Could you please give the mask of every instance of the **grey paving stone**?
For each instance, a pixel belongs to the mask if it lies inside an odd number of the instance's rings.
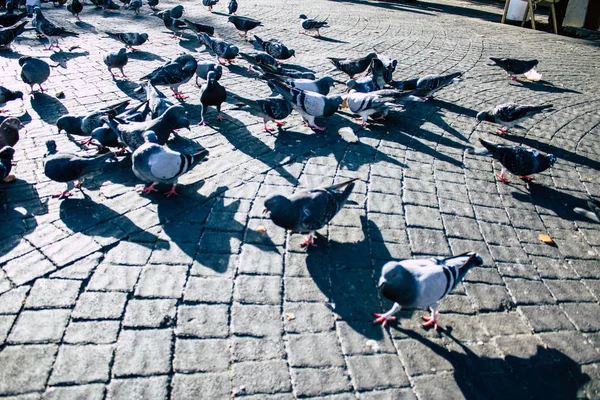
[[[237,335],[244,335],[258,337],[275,338],[281,336],[282,328],[282,324],[279,306],[261,305],[250,305],[234,303],[231,309],[231,332]]]
[[[172,299],[133,299],[128,302],[123,321],[123,327],[150,328],[161,328],[171,326],[175,320],[176,308],[176,300]]]
[[[56,268],[51,261],[44,257],[42,253],[36,250],[34,250],[21,257],[13,259],[3,266],[3,268],[6,274],[14,284],[18,286],[22,285],[56,270]]]
[[[509,291],[515,300],[516,303],[520,305],[541,304],[554,304],[556,301],[550,292],[542,282],[538,281],[532,281],[521,279],[506,278],[506,284]]]
[[[239,275],[235,282],[234,300],[246,304],[259,304],[276,305],[280,304],[282,281],[280,277],[272,276]]]
[[[8,338],[8,342],[21,344],[26,343],[38,343],[57,342],[61,340],[72,310],[54,309],[50,310],[24,311],[20,313]]]
[[[101,260],[103,254],[99,252],[95,253],[75,262],[74,263],[55,272],[50,275],[51,278],[76,279],[80,280],[84,280],[88,278],[91,274],[93,270],[97,267]]]
[[[559,351],[563,354],[561,356],[563,362],[568,363],[570,358],[571,359],[580,364],[587,364],[593,362],[598,362],[600,357],[600,352],[597,351],[581,333],[573,331],[569,331],[565,332],[553,332],[540,334],[541,340],[551,348]]]
[[[137,281],[141,271],[140,267],[123,266],[117,265],[102,264],[97,267],[90,281],[87,286],[87,290],[100,291],[123,291],[132,292]]]
[[[30,286],[21,286],[11,290],[0,295],[0,314],[15,314],[19,312],[23,306],[25,300],[28,293],[31,288]]]
[[[232,338],[231,351],[233,362],[255,361],[278,360],[283,359],[285,355],[283,341],[280,339],[272,339],[245,337],[236,337]]]
[[[438,398],[442,397],[455,398],[468,398],[473,395],[466,384],[461,384],[461,381],[456,381],[451,374],[447,373],[445,374],[427,375],[414,378],[415,390],[419,398]]]
[[[383,400],[393,398],[411,400],[417,399],[413,391],[405,388],[406,389],[395,389],[377,390],[366,392],[361,393],[361,398],[367,400]]]
[[[443,229],[441,214],[437,208],[438,207],[434,208],[406,205],[405,207],[407,226],[412,227],[420,227],[436,229]]]
[[[16,319],[16,315],[3,315],[1,316],[0,317],[0,345],[3,345],[5,342],[9,332],[13,324]]]
[[[195,305],[193,306],[179,306],[177,316],[177,327],[175,331],[176,335],[182,337],[213,338],[221,338],[228,337],[229,333],[228,321],[229,319],[229,307],[225,305]]]
[[[242,252],[240,257],[239,270],[242,273],[260,274],[277,275],[281,275],[283,271],[282,264],[283,257],[278,248],[270,246],[262,246],[245,244],[242,248]]]
[[[479,284],[465,283],[465,288],[468,294],[468,296],[473,302],[477,310],[481,312],[492,311],[510,310],[514,307],[514,303],[511,300],[505,287],[493,285]]]
[[[441,342],[438,341],[425,344],[417,340],[408,339],[410,340],[401,340],[396,342],[399,354],[407,373],[412,377],[419,375],[436,373],[440,371],[449,371],[453,370],[453,365],[449,362],[450,354],[446,349]]]
[[[60,387],[62,386],[51,387],[47,389],[42,398],[45,400],[79,399],[102,400],[105,394],[105,384],[86,384],[88,385],[68,386]]]
[[[239,261],[239,256],[225,256],[218,254],[202,254],[201,257],[197,257],[191,267],[190,274],[194,276],[217,276],[221,277],[232,278]]]
[[[392,387],[404,387],[409,386],[409,380],[398,358],[393,355],[384,354],[380,355],[361,355],[348,357],[347,361],[354,385],[360,391],[367,390],[391,388]]]
[[[577,279],[578,277],[570,263],[561,259],[553,259],[546,257],[530,257],[534,266],[542,278],[555,279]]]
[[[109,378],[109,371],[114,349],[113,345],[62,345],[59,350],[49,381],[49,385],[65,384],[69,383],[78,385],[96,382],[107,382]]]
[[[175,354],[173,364],[175,372],[191,373],[194,372],[215,372],[226,371],[229,366],[230,353],[229,350],[230,345],[228,339],[204,339],[200,340],[190,339],[177,339],[175,346]]]
[[[290,365],[298,367],[340,367],[344,365],[341,349],[337,341],[336,334],[328,332],[325,333],[289,335],[287,339],[288,352],[290,359]]]
[[[238,232],[232,232],[210,231],[206,230],[203,234],[200,240],[199,245],[200,245],[199,250],[202,253],[231,254],[237,254],[239,253],[242,241],[242,234]]]
[[[117,344],[112,372],[115,377],[132,376],[145,376],[168,373],[172,369],[170,364],[172,353],[172,331],[169,329],[155,330],[125,330],[121,331]]]
[[[34,391],[40,391],[44,390],[50,371],[58,350],[58,346],[51,344],[44,344],[42,345],[12,346],[5,346],[0,352],[0,365],[4,365],[0,372],[0,394],[5,395],[24,393]]]
[[[409,236],[412,250],[414,254],[438,255],[442,256],[451,254],[443,231],[424,229],[409,229]]]
[[[226,278],[207,278],[193,277],[193,276],[188,279],[184,294],[184,301],[189,302],[216,303],[227,303],[231,302],[233,290],[233,280]]]
[[[120,321],[90,321],[74,322],[72,321],[68,326],[63,341],[64,343],[75,344],[108,344],[116,342],[119,329],[120,329]]]
[[[371,323],[355,324],[351,325],[343,321],[338,321],[336,324],[343,355],[351,355],[385,353],[395,353],[395,349],[393,344],[389,337],[380,326]]]
[[[286,302],[284,305],[284,326],[286,331],[291,333],[318,332],[329,331],[333,329],[335,320],[335,315],[331,309],[326,305],[322,303],[294,303]]]
[[[497,313],[482,314],[478,315],[478,318],[487,331],[492,336],[498,336],[496,335],[507,336],[513,334],[523,334],[532,332],[525,324],[523,320],[519,314],[515,312],[495,312]]]
[[[151,256],[152,249],[144,245],[131,242],[122,241],[115,247],[106,253],[105,261],[112,264],[117,264],[139,266],[145,266]]]
[[[600,306],[596,303],[566,303],[561,305],[561,307],[565,312],[569,318],[581,332],[592,332],[600,330],[600,321],[595,317],[599,311],[598,309]]]
[[[87,256],[101,249],[100,245],[91,238],[80,233],[76,233],[70,237],[41,248],[41,252],[57,266],[62,267]],[[75,242],[77,245],[73,245]]]
[[[310,278],[290,277],[284,279],[285,295],[285,301],[317,301],[322,302],[327,301],[327,297],[318,286],[314,279]]]
[[[228,373],[207,373],[203,374],[175,374],[173,378],[173,382],[172,397],[184,400],[193,400],[204,397],[209,398],[227,398],[231,396],[231,380]]]
[[[167,398],[169,380],[167,376],[154,376],[152,377],[122,379],[111,379],[111,381],[107,388],[106,397],[108,399],[132,399],[137,398],[142,399],[157,400]]]
[[[446,233],[449,237],[455,237],[464,239],[477,240],[482,240],[483,238],[479,231],[479,227],[476,220],[469,218],[460,217],[449,215],[444,214],[443,217],[444,226]]]
[[[562,309],[558,306],[548,305],[535,305],[533,306],[519,306],[519,310],[524,314],[529,324],[535,332],[543,332],[575,329],[573,325],[569,320]]]
[[[319,369],[309,368],[292,368],[291,370],[294,389],[298,396],[321,396],[333,393],[345,392],[351,390],[350,381],[344,369],[340,368]]]
[[[290,391],[291,387],[290,377],[288,371],[287,363],[283,360],[279,361],[250,362],[239,363],[233,364],[231,372],[232,385],[234,392],[243,388],[242,393],[250,395],[259,393],[264,394],[270,394]]]
[[[183,287],[184,287],[188,270],[188,267],[179,265],[170,265],[168,266],[147,266],[143,268],[135,291],[135,296],[157,298],[178,298],[182,296]]]
[[[70,307],[74,306],[80,289],[81,281],[71,280],[45,279],[38,279],[35,282],[25,304],[25,308],[47,308]]]
[[[127,293],[107,292],[83,292],[80,296],[73,312],[72,317],[76,319],[118,319],[122,316],[127,298]]]
[[[594,302],[595,300],[591,293],[583,283],[579,281],[555,280],[544,280],[544,282],[556,299],[560,302]]]

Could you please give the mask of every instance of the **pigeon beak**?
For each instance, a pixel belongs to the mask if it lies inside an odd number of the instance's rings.
[[[342,108],[348,108],[347,99],[348,98],[344,98],[342,104]]]
[[[265,207],[262,213],[263,215],[267,215],[269,212],[270,211],[266,208]]]
[[[385,277],[382,276],[379,281],[378,285],[379,289],[383,289],[387,284],[387,282],[385,278]]]

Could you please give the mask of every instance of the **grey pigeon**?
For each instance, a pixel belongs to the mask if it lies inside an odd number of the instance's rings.
[[[122,48],[116,53],[110,53],[105,56],[103,60],[105,65],[108,67],[108,70],[113,78],[118,77],[112,73],[112,69],[116,68],[120,70],[123,78],[128,78],[124,73],[123,68],[128,62],[128,57],[126,52],[126,48]]]
[[[131,0],[128,5],[127,9],[130,10],[134,11],[136,15],[139,15],[139,11],[143,5],[142,0]]]
[[[208,8],[209,9],[207,10],[212,12],[212,7],[217,4],[219,0],[202,0],[203,7],[204,6]]]
[[[148,39],[148,33],[125,32],[119,33],[105,32],[108,36],[121,42],[126,45],[126,47],[132,50],[133,52],[139,51],[132,46],[138,46],[144,44]]]
[[[125,111],[130,102],[129,100],[125,100],[84,114],[78,115],[65,115],[59,118],[56,123],[59,133],[64,131],[66,134],[81,136],[90,136],[93,130],[103,125],[104,123],[103,116],[110,115],[116,116]],[[83,140],[81,144],[89,144],[91,140]]]
[[[147,0],[147,3],[151,10],[155,11],[156,7],[159,3],[159,0]]]
[[[227,94],[225,88],[219,84],[216,78],[216,73],[213,71],[209,71],[207,77],[207,83],[200,96],[201,114],[201,118],[200,125],[206,125],[204,118],[204,111],[209,106],[216,106],[218,113],[217,120],[222,120],[221,111],[221,104],[226,100]]]
[[[390,73],[394,72],[398,64],[398,61],[378,52],[377,54],[377,58],[382,62],[385,67]]]
[[[270,68],[277,68],[279,63],[275,58],[268,54],[264,52],[256,52],[248,53],[240,52],[239,55],[250,64],[248,67],[248,72],[251,72],[251,68],[250,65],[261,67]]]
[[[222,66],[211,62],[198,62],[196,72],[196,86],[200,88],[202,86],[198,82],[198,77],[204,80],[208,80],[208,74],[210,71],[214,71],[216,80],[219,81],[222,75]]]
[[[22,20],[27,17],[27,12],[24,11],[24,12],[16,14],[7,12],[3,14],[0,14],[0,26],[3,27],[9,27],[14,25],[18,22]]]
[[[23,93],[20,91],[13,91],[3,86],[0,86],[0,107],[6,105],[7,102],[12,101],[18,99],[23,99]],[[0,108],[0,112],[6,112],[6,110]]]
[[[116,4],[113,0],[102,0],[102,4],[103,12],[105,13],[111,10],[119,10],[120,8],[120,6]]]
[[[123,151],[126,147],[120,142],[117,134],[114,130],[110,128],[108,123],[93,130],[90,136],[90,142],[94,142],[98,144],[100,148],[111,147],[121,147]]]
[[[281,195],[273,195],[266,199],[264,203],[265,208],[264,213],[268,213],[273,223],[287,230],[302,232],[309,232],[309,236],[301,245],[306,247],[315,246],[314,241],[315,232],[330,222],[341,209],[352,192],[355,185],[354,182],[359,178],[355,178],[344,182],[330,186],[311,190],[300,190],[288,197]]]
[[[172,184],[172,189],[165,193],[165,196],[177,195],[176,189],[178,178],[190,170],[207,156],[207,151],[203,150],[195,154],[185,154],[172,150],[167,146],[158,144],[158,140],[155,133],[151,131],[144,132],[145,143],[136,149],[132,156],[132,169],[135,175],[142,181],[152,183],[141,191],[143,193],[149,193],[157,190],[154,186],[159,183],[165,183]]]
[[[26,26],[28,22],[27,20],[22,20],[17,22],[13,25],[8,27],[4,27],[0,28],[0,50],[9,49],[11,44],[15,39],[18,36],[24,31]]]
[[[247,32],[257,27],[262,25],[260,21],[251,18],[239,16],[232,16],[234,15],[228,17],[228,22],[233,23],[237,30],[238,30],[244,33],[238,35],[241,37],[247,38]]]
[[[305,14],[301,14],[298,18],[303,20],[301,24],[303,30],[305,30],[300,34],[305,34],[310,31],[316,31],[318,37],[320,35],[320,29],[329,27],[327,21],[327,20],[322,21],[318,21],[314,19],[309,19]]]
[[[50,75],[50,67],[44,60],[29,56],[24,56],[19,58],[18,62],[21,67],[21,71],[20,75],[22,80],[31,87],[31,93],[33,93],[33,85],[38,84],[40,92],[44,92],[42,85],[48,78]]]
[[[156,133],[159,144],[165,144],[174,130],[184,128],[189,128],[190,125],[186,115],[185,109],[180,105],[174,105],[169,108],[160,117],[144,122],[137,122],[121,123],[110,116],[108,118],[109,125],[117,134],[119,141],[125,145],[132,154],[140,145],[144,144],[143,133],[150,130]]]
[[[392,81],[391,72],[387,69],[379,58],[373,58],[370,64],[369,73],[365,76],[356,80],[352,79],[347,82],[346,84],[349,90],[355,90],[358,92],[367,93],[383,89],[387,83],[391,83]]]
[[[71,0],[71,2],[67,5],[67,9],[72,15],[76,17],[77,20],[80,20],[79,14],[83,11],[83,3],[78,0]]]
[[[157,118],[166,112],[167,109],[174,105],[173,103],[168,100],[164,94],[154,87],[151,82],[147,83],[146,91],[147,99],[151,114],[153,119]]]
[[[401,81],[395,81],[391,82],[391,86],[395,89],[405,91],[411,91],[416,89],[417,87],[417,83],[419,80],[419,78],[412,78],[414,79],[410,79]]]
[[[393,307],[387,312],[383,314],[375,314],[376,318],[374,323],[380,323],[384,326],[390,321],[396,320],[394,315],[404,308],[410,309],[421,308],[431,308],[431,317],[422,317],[426,321],[423,327],[433,327],[438,330],[438,302],[441,300],[460,283],[468,271],[475,266],[483,265],[483,259],[476,252],[469,252],[457,256],[445,258],[415,259],[406,259],[398,261],[391,261],[385,264],[382,270],[378,285],[383,296],[394,302]]]
[[[346,87],[347,85],[348,90],[353,90],[357,92],[363,93],[367,93],[382,89],[383,87],[379,87],[373,75],[368,75],[357,79],[351,79],[346,82]]]
[[[170,10],[162,11],[162,16],[163,22],[165,27],[173,33],[172,38],[176,38],[178,32],[182,38],[183,32],[186,27],[186,23],[183,21],[175,19],[170,15]]]
[[[184,11],[184,6],[180,4],[179,4],[170,9],[170,16],[175,19],[179,19],[182,18]]]
[[[417,81],[416,88],[412,94],[417,97],[427,99],[433,96],[434,93],[443,88],[458,80],[458,78],[463,74],[460,72],[450,74],[446,75],[427,75],[421,78]]]
[[[229,4],[228,5],[228,14],[232,15],[236,15],[237,10],[238,8],[238,4],[236,0],[230,0]]]
[[[270,66],[264,65],[260,66],[256,65],[255,64],[254,69],[263,75],[267,73],[278,75],[282,77],[297,79],[305,79],[316,80],[316,77],[314,73],[305,71],[299,71],[294,69],[284,68],[279,65],[275,68]]]
[[[293,55],[295,58],[295,50],[289,48],[280,42],[275,40],[265,41],[256,35],[253,35],[255,39],[265,52],[272,56],[276,59],[281,60],[285,60],[291,58]]]
[[[377,54],[373,52],[361,58],[341,58],[327,57],[334,66],[334,70],[339,70],[343,72],[353,79],[354,75],[364,72],[368,69],[373,59],[377,58]]]
[[[385,118],[392,107],[400,107],[395,104],[394,105],[395,97],[387,95],[390,90],[384,90],[380,95],[377,91],[370,93],[363,93],[352,91],[348,94],[344,96],[344,102],[342,106],[347,106],[354,114],[358,114],[362,119],[361,126],[366,126],[368,117],[376,114],[380,116],[376,119],[381,119]]]
[[[250,113],[263,118],[263,131],[270,132],[275,130],[267,126],[267,121],[274,121],[278,127],[285,125],[285,121],[281,121],[291,114],[293,108],[289,102],[284,99],[276,97],[270,97],[261,99],[253,100],[234,95],[234,97],[250,108]]]
[[[10,173],[12,169],[12,161],[14,154],[15,150],[9,146],[5,146],[0,149],[0,182],[8,181],[9,179]]]
[[[184,53],[155,70],[149,74],[141,78],[141,80],[148,80],[154,85],[164,85],[170,87],[175,97],[180,100],[188,98],[178,91],[179,86],[189,81],[196,71],[197,66],[197,62],[193,56]]]
[[[318,93],[322,95],[328,95],[332,86],[335,86],[335,82],[333,78],[326,76],[320,78],[316,80],[306,79],[299,79],[280,77],[280,76],[268,73],[265,73],[264,76],[267,79],[272,79],[282,81],[288,84],[290,87],[300,89],[306,91]]]
[[[209,35],[214,35],[214,27],[204,24],[192,21],[188,19],[184,19],[182,20],[186,23],[186,27],[188,28],[197,34],[200,33],[205,33]]]
[[[80,36],[76,33],[68,30],[62,27],[57,26],[53,23],[46,19],[42,13],[39,7],[34,7],[35,18],[35,22],[34,26],[36,31],[37,32],[47,38],[49,42],[49,47],[46,49],[49,50],[53,47],[59,48],[59,38],[62,36]],[[55,44],[52,43],[55,41]]]
[[[492,110],[479,112],[476,117],[478,121],[485,121],[497,123],[503,125],[496,134],[502,135],[507,133],[513,127],[527,118],[545,110],[552,108],[553,104],[541,105],[543,106],[525,105],[510,103],[498,105]]]
[[[71,196],[70,190],[74,187],[81,189],[81,185],[85,176],[98,170],[104,167],[106,160],[115,158],[115,154],[111,152],[105,154],[94,156],[80,155],[64,152],[57,152],[56,144],[54,140],[47,140],[46,145],[48,151],[44,158],[44,173],[50,179],[57,182],[66,182],[68,185],[66,190],[61,193],[57,193],[52,196],[61,199]]]
[[[236,58],[239,53],[238,47],[233,44],[217,38],[215,38],[205,33],[197,33],[199,40],[215,53],[217,60],[218,64],[225,64],[219,60],[223,57],[227,62],[232,63],[234,58]]]
[[[556,161],[556,157],[551,154],[544,154],[534,149],[520,146],[513,146],[493,143],[480,138],[479,140],[484,147],[491,153],[493,157],[501,163],[502,167],[501,174],[497,176],[503,183],[509,183],[508,179],[505,178],[504,173],[506,169],[513,174],[518,176],[525,181],[531,181],[533,178],[528,175],[542,172],[553,166]]]
[[[531,60],[527,61],[515,59],[507,58],[501,58],[489,57],[493,62],[508,73],[508,78],[516,81],[516,77],[514,75],[524,74],[537,66],[539,62],[538,60]]]
[[[275,90],[281,94],[300,114],[307,123],[304,125],[316,130],[324,130],[326,129],[315,124],[315,117],[328,117],[334,114],[343,101],[342,96],[324,96],[317,93],[305,91],[296,88],[292,88],[285,83],[274,80],[269,82]]]
[[[19,140],[19,130],[24,126],[19,119],[13,117],[9,117],[0,123],[0,148],[7,146],[14,147]]]

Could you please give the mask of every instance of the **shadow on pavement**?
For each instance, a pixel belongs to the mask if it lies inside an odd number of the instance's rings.
[[[570,93],[581,94],[581,92],[574,90],[566,88],[559,87],[554,85],[550,82],[546,81],[531,82],[520,80],[509,83],[511,85],[516,86],[520,86],[536,92],[555,93]]]
[[[62,116],[68,114],[68,111],[64,105],[56,98],[45,93],[36,92],[30,99],[31,105],[32,107],[44,122],[51,125],[55,125],[56,121]]]

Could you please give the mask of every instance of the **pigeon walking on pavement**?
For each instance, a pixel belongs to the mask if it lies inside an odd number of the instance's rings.
[[[267,121],[272,121],[279,127],[285,126],[285,121],[281,121],[291,114],[293,108],[289,102],[282,98],[274,97],[253,100],[236,95],[233,96],[250,109],[250,113],[263,118],[263,131],[268,132],[274,131],[274,129],[267,126]]]
[[[22,20],[17,22],[13,25],[6,27],[0,27],[0,50],[9,50],[10,46],[17,36],[24,32],[25,28],[29,21],[27,20]]]
[[[427,75],[422,77],[418,80],[416,84],[416,89],[412,93],[413,96],[426,100],[432,97],[434,93],[451,84],[457,81],[464,74],[461,72],[456,72],[451,74],[445,75]]]
[[[268,54],[264,52],[256,52],[248,53],[240,52],[239,55],[245,60],[249,63],[248,70],[249,74],[251,71],[251,65],[267,68],[267,69],[272,68],[276,68],[279,64],[275,58]]]
[[[505,170],[509,171],[520,178],[525,181],[529,181],[534,180],[530,175],[544,171],[553,166],[556,161],[556,157],[551,154],[544,154],[534,149],[521,146],[516,146],[493,143],[480,138],[479,140],[484,147],[490,152],[493,157],[501,163],[502,167],[502,171],[498,176],[499,180],[505,183],[509,183],[504,174]]]
[[[221,39],[215,38],[205,33],[198,33],[198,37],[200,41],[216,55],[217,61],[221,65],[225,64],[219,59],[223,59],[230,63],[232,63],[239,53],[238,47],[233,44]]]
[[[269,40],[265,41],[256,35],[253,35],[255,39],[265,52],[273,57],[278,60],[285,60],[295,56],[295,50],[289,48],[280,42],[275,40]]]
[[[228,5],[228,14],[231,15],[236,15],[237,10],[238,8],[238,4],[236,0],[230,0],[229,4]]]
[[[197,66],[197,61],[193,56],[184,53],[148,74],[141,78],[141,80],[147,80],[154,85],[164,85],[170,87],[175,97],[180,100],[183,100],[188,97],[178,91],[179,86],[189,81],[195,73]]]
[[[176,38],[176,36],[179,32],[181,38],[183,35],[184,29],[186,29],[187,24],[183,21],[175,19],[171,16],[170,10],[166,10],[162,12],[162,17],[164,25],[169,31],[173,32],[172,38]]]
[[[9,117],[0,123],[0,148],[7,146],[14,147],[19,140],[19,130],[24,126],[19,119],[13,117]]]
[[[145,182],[150,182],[151,184],[140,191],[142,193],[150,193],[158,190],[154,187],[159,183],[173,184],[171,190],[165,192],[165,196],[177,195],[176,189],[178,178],[190,170],[206,157],[208,151],[203,150],[195,154],[185,154],[175,151],[164,145],[160,145],[155,133],[151,131],[144,132],[145,143],[136,149],[132,156],[132,169],[137,178]]]
[[[497,105],[494,109],[486,111],[479,112],[476,117],[478,121],[485,121],[497,123],[503,125],[497,132],[498,135],[502,135],[507,134],[510,129],[527,118],[545,110],[551,109],[554,105],[550,104],[540,106],[528,105],[522,105],[511,103]]]
[[[128,78],[124,73],[123,68],[128,62],[128,57],[126,52],[126,48],[122,48],[116,53],[110,53],[106,55],[103,60],[105,65],[107,66],[108,70],[113,78],[113,79],[118,76],[112,73],[113,68],[119,69],[122,75],[122,78]]]
[[[217,120],[223,120],[221,113],[221,104],[226,100],[227,96],[225,88],[219,84],[216,78],[216,73],[213,71],[209,71],[207,77],[207,83],[202,92],[200,98],[201,110],[201,120],[199,125],[206,125],[204,117],[204,112],[208,106],[216,106],[218,113]]]
[[[130,49],[134,52],[139,50],[132,46],[138,46],[144,44],[148,39],[148,33],[126,32],[115,33],[109,32],[105,32],[108,36],[125,44],[126,48]]]
[[[347,74],[352,80],[354,76],[367,70],[369,67],[373,59],[377,58],[377,54],[373,52],[368,54],[364,57],[358,58],[343,58],[327,57],[334,66],[334,68],[330,71],[339,70]]]
[[[0,148],[0,182],[7,182],[13,178],[9,175],[12,169],[12,161],[15,151],[11,146],[5,146]]]
[[[232,23],[236,28],[237,30],[241,31],[240,37],[247,38],[247,32],[263,24],[259,21],[248,17],[236,16],[228,16],[228,22]]]
[[[304,31],[299,33],[304,34],[308,32],[316,31],[317,35],[315,36],[320,37],[320,33],[319,30],[323,28],[328,28],[327,19],[323,21],[318,21],[314,19],[309,19],[305,14],[301,14],[298,19],[302,19],[301,26]]]
[[[35,18],[35,22],[34,26],[36,31],[37,32],[47,38],[49,43],[49,47],[45,50],[49,50],[53,47],[59,48],[58,40],[62,36],[73,36],[77,37],[80,35],[78,33],[70,31],[62,27],[57,26],[53,23],[46,19],[42,13],[39,7],[34,7]]]
[[[384,327],[388,322],[397,319],[393,316],[403,308],[413,309],[418,308],[431,308],[431,317],[422,317],[426,321],[423,327],[438,329],[438,303],[461,282],[468,271],[472,268],[483,264],[483,259],[476,253],[470,252],[456,256],[445,258],[415,259],[407,259],[399,261],[391,261],[385,264],[382,270],[378,285],[383,296],[394,302],[393,307],[387,312],[383,314],[375,314],[376,318],[374,323],[381,323]]]
[[[20,91],[14,91],[7,88],[3,86],[0,86],[0,107],[4,106],[7,102],[12,101],[18,99],[23,99],[23,93]],[[6,110],[0,108],[0,112],[6,112]]]
[[[79,14],[83,11],[83,3],[78,0],[71,0],[71,1],[66,7],[69,12],[78,20],[80,20]]]
[[[219,0],[202,0],[202,2],[203,6],[207,7],[209,12],[213,12],[212,11],[213,6],[217,4]]]
[[[143,6],[142,0],[131,0],[128,5],[126,9],[134,11],[136,15],[139,15],[141,7]]]
[[[300,245],[304,247],[317,246],[314,242],[315,232],[329,223],[341,209],[352,192],[357,178],[330,186],[311,190],[301,190],[288,197],[281,195],[272,195],[264,201],[264,211],[276,225],[288,230],[299,232],[309,232],[309,237]]]
[[[401,106],[394,104],[396,93],[400,95],[400,92],[396,92],[388,89],[389,90],[382,90],[379,94],[377,91],[369,93],[363,93],[351,91],[350,93],[344,96],[344,102],[342,103],[342,107],[348,107],[354,114],[358,114],[362,120],[361,126],[365,126],[367,123],[367,119],[371,116],[377,115],[377,119],[383,119],[388,115],[390,108],[401,108]]]
[[[50,75],[50,65],[41,59],[29,56],[23,56],[19,58],[18,62],[21,67],[21,71],[20,75],[22,80],[31,87],[31,92],[30,94],[34,92],[33,87],[37,83],[40,91],[44,92],[42,85],[48,78]]]
[[[518,79],[513,75],[518,75],[527,73],[538,65],[539,61],[534,59],[527,61],[515,59],[507,58],[500,58],[490,57],[490,61],[491,60],[498,66],[507,72],[509,79],[514,80]]]
[[[108,115],[117,116],[125,111],[130,102],[128,99],[93,111],[78,115],[71,114],[65,115],[59,118],[56,123],[59,133],[64,131],[67,134],[79,136],[89,136],[92,134],[93,130],[101,126],[106,122],[102,118]],[[81,144],[89,144],[92,139],[86,139],[81,142]]]

